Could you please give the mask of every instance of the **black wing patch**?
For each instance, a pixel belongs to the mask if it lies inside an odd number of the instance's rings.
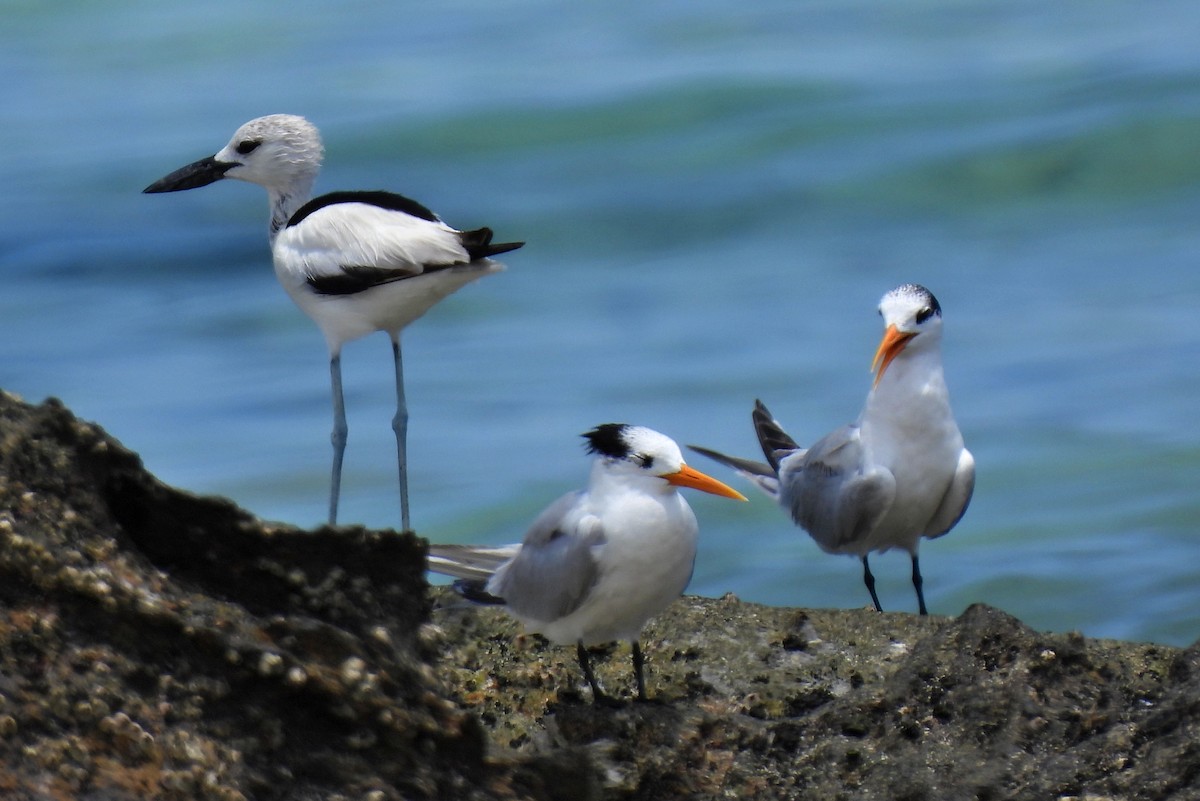
[[[418,202],[401,195],[384,191],[339,191],[322,195],[309,201],[298,209],[288,221],[288,227],[297,225],[308,216],[322,208],[342,203],[362,203],[393,211],[401,212],[431,222],[441,222],[440,218],[432,211]]]
[[[453,264],[434,264],[424,265],[420,272],[409,269],[392,269],[368,266],[343,266],[340,273],[332,275],[308,276],[305,282],[319,295],[352,295],[382,285],[458,266]]]
[[[379,285],[404,279],[420,273],[405,269],[388,269],[366,266],[351,266],[342,268],[340,273],[332,275],[310,276],[306,279],[307,284],[319,295],[346,295],[355,294]]]

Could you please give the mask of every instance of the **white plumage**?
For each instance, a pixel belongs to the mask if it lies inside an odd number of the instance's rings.
[[[586,490],[569,493],[542,511],[520,544],[493,548],[470,546],[431,546],[429,569],[464,579],[457,586],[469,598],[502,604],[531,631],[540,633],[556,644],[576,644],[582,670],[597,699],[603,696],[588,661],[586,645],[626,639],[633,643],[635,676],[639,698],[646,698],[639,635],[646,622],[680,596],[691,578],[696,552],[698,528],[695,515],[676,487],[688,487],[745,501],[740,493],[686,465],[676,442],[646,427],[606,423],[585,435],[596,457]]]
[[[965,446],[950,406],[941,359],[942,313],[936,298],[924,287],[907,283],[886,294],[879,305],[886,329],[873,363],[877,374],[858,422],[834,430],[808,448],[798,446],[759,400],[751,417],[768,464],[732,457],[702,447],[689,447],[739,470],[788,510],[794,520],[827,552],[857,555],[863,563],[864,580],[876,608],[881,610],[868,560],[869,553],[900,547],[909,553],[920,614],[927,614],[918,556],[919,540],[944,535],[958,522],[968,506],[974,488],[974,459]]]
[[[492,244],[490,228],[462,232],[445,224],[437,215],[413,200],[389,192],[335,192],[309,200],[324,155],[318,129],[300,116],[279,114],[258,118],[242,125],[222,151],[171,173],[143,190],[148,193],[171,192],[203,186],[226,177],[258,184],[267,189],[270,211],[270,238],[276,277],[292,299],[322,330],[329,349],[334,411],[334,453],[328,522],[336,523],[342,461],[347,433],[341,384],[340,353],[345,343],[377,331],[385,331],[392,340],[397,392],[397,412],[392,424],[396,435],[403,529],[409,527],[406,444],[407,418],[399,333],[443,298],[480,277],[504,268],[488,257],[521,247],[522,243]]]

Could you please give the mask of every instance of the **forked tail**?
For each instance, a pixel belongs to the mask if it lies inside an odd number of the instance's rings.
[[[451,585],[457,593],[467,600],[481,604],[504,605],[506,600],[487,592],[487,584],[496,570],[515,555],[521,546],[515,544],[495,547],[459,545],[430,545],[427,560],[427,570],[459,579]]]
[[[427,570],[460,579],[487,582],[499,566],[513,557],[519,549],[519,545],[514,544],[496,547],[461,545],[430,545],[427,560]]]

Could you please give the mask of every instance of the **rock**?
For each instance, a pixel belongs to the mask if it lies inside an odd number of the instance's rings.
[[[998,610],[976,605],[955,619],[849,611],[772,608],[725,599],[684,598],[650,625],[643,639],[652,702],[594,706],[578,672],[574,652],[526,635],[498,609],[469,606],[444,588],[427,589],[423,574],[425,543],[412,535],[347,527],[304,531],[258,520],[223,499],[202,498],[166,487],[144,471],[136,455],[53,400],[34,407],[0,392],[0,797],[7,799],[223,799],[692,799],[725,798],[902,799],[1200,798],[1200,645],[1182,649],[1035,632]],[[597,650],[597,673],[612,695],[628,698],[633,691],[629,648],[623,644]]]
[[[605,797],[642,799],[730,797],[840,799],[1053,799],[1200,798],[1200,645],[1184,651],[1168,647],[1086,639],[1077,634],[1039,634],[999,610],[977,604],[955,619],[857,611],[782,609],[723,599],[685,598],[653,622],[644,634],[649,690],[658,702],[613,708],[590,706],[571,648],[555,648],[525,635],[498,610],[469,608],[440,589],[433,617],[440,627],[442,667],[460,705],[476,711],[496,745],[520,754],[580,747],[590,751]],[[621,645],[596,664],[598,676],[610,692],[632,696],[629,649]]]
[[[0,398],[0,792],[3,799],[249,799],[485,797],[484,738],[476,719],[446,701],[417,634],[428,613],[423,573],[424,543],[415,536],[350,528],[303,531],[259,521],[229,502],[170,490],[144,471],[137,457],[94,426],[78,421],[55,400],[33,408],[4,393]]]

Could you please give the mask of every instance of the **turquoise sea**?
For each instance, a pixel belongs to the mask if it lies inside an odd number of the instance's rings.
[[[134,448],[163,480],[197,492],[226,494],[262,517],[310,527],[324,520],[330,452],[327,357],[321,335],[274,283],[262,189],[231,181],[174,196],[139,193],[166,172],[219,149],[242,121],[271,112],[303,113],[322,128],[328,156],[317,190],[389,188],[422,200],[459,228],[487,225],[527,246],[505,258],[509,270],[464,289],[405,332],[414,524],[430,540],[495,543],[517,540],[540,507],[587,478],[581,432],[603,421],[636,422],[731,453],[756,454],[749,412],[757,396],[805,443],[859,414],[881,325],[874,309],[882,293],[907,280],[930,287],[944,306],[946,372],[959,422],[979,467],[975,499],[961,525],[920,552],[932,612],[955,615],[975,601],[996,605],[1038,628],[1185,645],[1200,637],[1200,4],[1178,0],[723,2],[490,2],[210,3],[185,6],[130,0],[103,4],[4,2],[0,51],[0,386],[33,402],[54,395]],[[693,494],[702,547],[690,592],[785,605],[853,607],[868,603],[855,560],[825,555],[762,495],[744,505]],[[350,431],[341,519],[376,527],[397,527],[390,352],[381,334],[350,345],[343,356]],[[915,610],[906,557],[893,553],[872,560],[885,610]],[[691,463],[751,492],[749,486],[698,456]]]

